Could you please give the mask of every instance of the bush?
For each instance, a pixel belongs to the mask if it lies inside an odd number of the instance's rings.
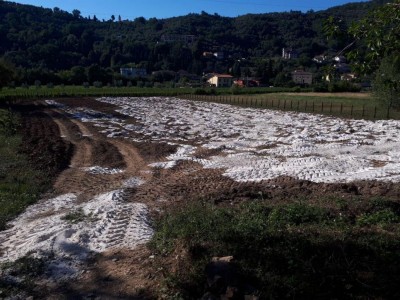
[[[390,209],[388,208],[372,213],[368,214],[363,214],[357,218],[357,224],[361,226],[380,225],[385,225],[389,224],[398,223],[400,222],[400,217],[394,212]]]
[[[357,85],[351,83],[347,81],[340,81],[338,82],[334,82],[329,84],[328,89],[328,91],[332,93],[341,92],[359,92],[361,91],[361,87]]]
[[[103,85],[102,82],[98,81],[94,81],[96,82],[93,82],[93,86],[97,88],[102,88]]]
[[[313,88],[313,92],[328,92],[328,86],[324,81],[323,83],[319,83],[314,85]]]
[[[303,224],[312,223],[319,223],[329,219],[327,212],[320,208],[311,206],[304,204],[296,204],[291,204],[281,207],[274,208],[268,218],[268,222],[273,226],[299,225]]]
[[[196,90],[195,88],[194,94],[197,95],[206,95],[207,93],[207,91],[206,90],[201,88],[197,88]]]

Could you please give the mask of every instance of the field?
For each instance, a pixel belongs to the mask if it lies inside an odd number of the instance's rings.
[[[0,288],[3,294],[38,297],[67,295],[72,298],[99,297],[124,299],[177,298],[191,299],[212,296],[268,298],[397,298],[400,273],[399,258],[400,188],[400,122],[395,120],[343,119],[324,115],[263,109],[215,102],[162,97],[102,97],[95,100],[91,98],[68,98],[36,100],[29,109],[34,115],[24,115],[25,147],[32,144],[38,153],[31,153],[31,160],[47,149],[46,160],[36,161],[36,165],[47,166],[53,190],[8,224],[7,229],[0,232],[0,260],[3,264]],[[208,99],[227,103],[226,98]],[[294,95],[285,94],[287,102]]]

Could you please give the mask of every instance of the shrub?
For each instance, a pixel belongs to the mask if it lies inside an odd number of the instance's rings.
[[[384,225],[388,224],[399,223],[400,221],[400,217],[394,212],[390,209],[388,208],[372,213],[368,214],[368,213],[362,215],[358,217],[357,222],[357,224],[362,226],[379,225]]]
[[[206,90],[201,88],[197,88],[196,90],[195,88],[194,94],[197,95],[206,95],[207,93],[207,91]]]
[[[320,208],[311,206],[304,204],[300,204],[297,203],[275,208],[274,208],[268,218],[268,222],[273,226],[298,225],[309,223],[317,223],[325,221],[329,219],[328,213],[324,210]]]
[[[103,86],[102,82],[98,81],[94,81],[96,82],[93,82],[93,86],[97,88],[102,88],[102,84]]]

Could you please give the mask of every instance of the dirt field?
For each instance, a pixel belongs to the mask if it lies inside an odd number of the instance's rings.
[[[162,273],[154,261],[154,257],[144,244],[152,236],[151,219],[162,213],[167,207],[180,205],[189,201],[204,200],[223,205],[231,205],[260,197],[274,201],[287,201],[295,197],[306,197],[312,200],[322,197],[339,196],[343,198],[381,196],[396,199],[400,196],[399,184],[394,181],[359,180],[345,183],[324,183],[284,176],[258,181],[239,181],[225,175],[226,168],[207,168],[194,159],[179,159],[169,167],[165,167],[169,156],[174,155],[180,146],[131,130],[128,135],[113,132],[101,123],[83,121],[87,118],[106,120],[107,124],[119,124],[120,120],[133,128],[141,125],[139,120],[116,111],[119,107],[109,103],[88,99],[60,99],[55,103],[40,101],[36,102],[36,107],[40,107],[40,116],[53,124],[42,127],[39,117],[26,122],[26,129],[31,137],[25,143],[36,143],[38,152],[50,147],[57,160],[48,163],[58,163],[63,171],[56,178],[53,192],[25,214],[13,222],[7,231],[0,233],[2,262],[30,253],[51,257],[48,272],[37,280],[37,295],[55,299],[67,295],[71,298],[131,299],[150,298],[156,294]],[[204,160],[217,156],[227,157],[223,147],[207,148],[198,144],[200,137],[187,146],[197,145],[193,157]],[[82,213],[84,220],[76,223],[65,222],[65,216],[76,210]],[[91,116],[76,116],[78,108],[85,113]],[[383,162],[376,161],[376,166],[382,166]],[[272,146],[259,149],[272,149],[276,146]],[[108,200],[114,203],[110,208]]]

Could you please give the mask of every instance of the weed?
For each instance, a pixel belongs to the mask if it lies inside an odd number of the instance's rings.
[[[321,223],[325,221],[329,220],[329,216],[328,212],[321,208],[299,203],[293,203],[285,206],[274,208],[268,218],[268,222],[273,226],[297,225],[309,223]]]
[[[233,256],[242,280],[237,288],[245,290],[250,285],[264,298],[385,298],[399,295],[397,286],[400,278],[400,255],[397,250],[400,245],[397,231],[393,231],[391,235],[384,235],[380,232],[359,230],[366,224],[387,223],[399,222],[394,212],[386,209],[359,217],[357,225],[345,220],[346,226],[336,226],[340,217],[328,209],[301,202],[270,205],[267,201],[259,200],[250,202],[234,207],[220,207],[209,204],[191,204],[180,209],[171,210],[156,222],[156,232],[149,246],[165,258],[172,256],[170,262],[174,260],[176,248],[185,247],[187,252],[186,263],[180,266],[179,272],[168,273],[164,287],[171,290],[165,294],[180,292],[189,298],[201,297],[207,291],[204,275],[206,264],[215,256]],[[351,215],[348,205],[338,205],[342,208],[337,214]],[[162,267],[169,270],[167,265]]]
[[[72,211],[63,216],[62,219],[68,221],[68,222],[73,224],[81,222],[89,218],[88,217],[84,212],[82,208],[78,208],[78,209]]]
[[[400,222],[400,216],[399,216],[394,212],[390,209],[384,209],[368,214],[363,214],[357,218],[357,224],[361,226],[380,225],[385,225],[389,224],[398,223]]]

